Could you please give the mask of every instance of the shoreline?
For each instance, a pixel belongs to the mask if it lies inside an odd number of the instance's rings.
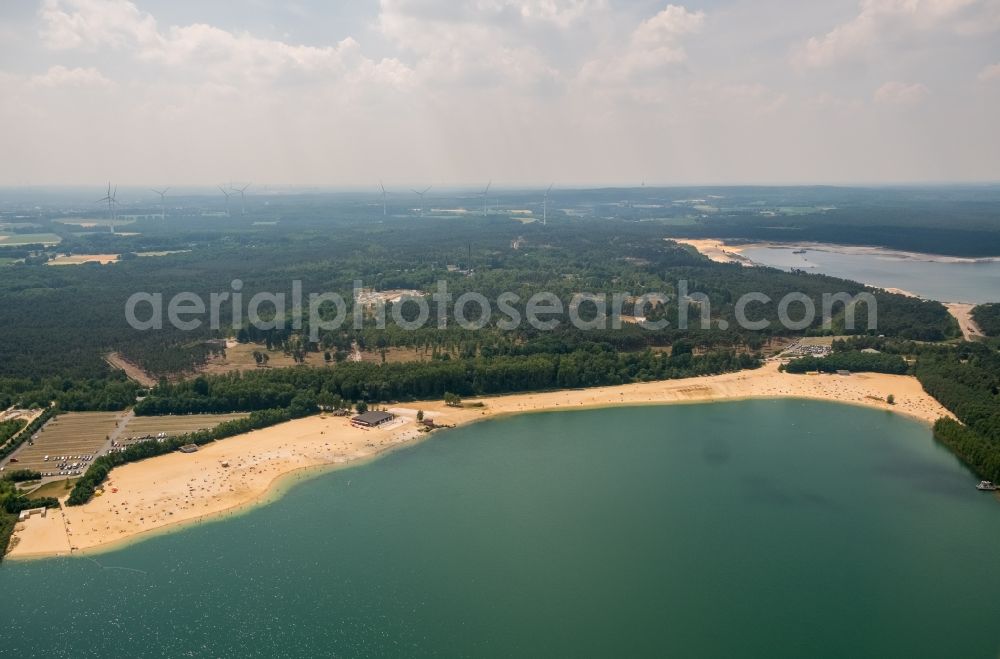
[[[89,556],[114,550],[163,533],[240,514],[276,500],[294,483],[334,470],[364,464],[401,448],[417,445],[433,433],[417,432],[416,411],[454,428],[480,421],[527,413],[632,406],[705,403],[784,398],[827,401],[885,410],[929,424],[941,416],[954,416],[927,394],[913,376],[861,373],[848,376],[822,375],[796,375],[777,372],[778,362],[772,360],[759,369],[710,376],[592,388],[505,395],[475,399],[484,407],[447,408],[441,401],[423,401],[388,408],[398,416],[388,427],[366,430],[352,427],[348,418],[320,415],[299,419],[206,445],[195,454],[174,453],[115,468],[104,485],[105,494],[82,506],[52,511],[46,519],[35,517],[17,526],[8,559],[28,560],[71,555]],[[896,405],[890,406],[881,398],[891,393],[896,397]]]
[[[851,255],[868,255],[937,263],[961,263],[968,264],[1000,262],[1000,256],[964,257],[901,250],[873,245],[851,245],[805,241],[795,242],[757,241],[737,241],[737,239],[715,238],[692,239],[684,238],[665,238],[676,242],[694,247],[713,261],[728,263],[739,261],[754,265],[761,265],[742,255],[742,251],[751,248],[765,248],[794,250],[803,249]],[[732,240],[733,244],[727,244],[726,240]]]
[[[738,263],[746,267],[764,266],[742,255],[743,250],[757,247],[783,249],[807,249],[845,254],[874,255],[941,263],[980,263],[1000,261],[1000,257],[967,258],[898,251],[885,248],[869,246],[851,246],[817,243],[783,243],[765,242],[728,245],[724,243],[724,239],[685,239],[669,238],[675,242],[693,247],[710,260],[721,263]],[[940,300],[961,328],[964,340],[971,341],[984,338],[984,334],[971,317],[971,310],[978,304],[957,300]],[[864,285],[891,293],[922,300],[930,299],[907,290],[895,287],[886,287],[860,281]]]

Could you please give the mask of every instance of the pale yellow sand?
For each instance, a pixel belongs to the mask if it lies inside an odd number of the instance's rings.
[[[923,391],[915,377],[876,374],[832,375],[794,375],[778,373],[777,362],[770,362],[761,369],[700,378],[486,398],[483,408],[447,408],[440,402],[411,403],[391,410],[400,415],[391,427],[374,430],[355,429],[346,418],[318,416],[294,421],[214,443],[191,455],[176,453],[114,469],[102,496],[81,507],[65,508],[67,535],[53,534],[51,524],[43,530],[32,517],[19,532],[11,557],[46,556],[74,551],[107,549],[136,536],[205,517],[230,514],[273,493],[279,477],[304,468],[349,464],[417,440],[416,410],[421,409],[439,424],[460,425],[496,415],[545,410],[580,409],[590,407],[763,398],[798,397],[863,405],[901,413],[929,423],[950,413]],[[897,404],[890,407],[880,399],[893,393]]]
[[[30,525],[30,542],[47,548],[47,552],[55,554],[65,554],[70,552],[69,535],[67,531],[65,516],[62,510],[48,510],[45,518],[36,515],[24,522],[18,522],[15,528],[15,532],[12,538],[10,550],[13,555],[27,524]]]
[[[92,262],[105,264],[117,262],[120,256],[119,254],[75,254],[71,255],[60,255],[48,261],[47,265],[75,265]]]
[[[747,247],[747,245],[725,245],[722,241],[714,239],[692,239],[670,238],[675,242],[691,246],[713,261],[724,263],[740,263],[748,266],[753,264],[751,260],[741,255],[741,250]]]

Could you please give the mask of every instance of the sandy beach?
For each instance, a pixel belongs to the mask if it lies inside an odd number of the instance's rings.
[[[210,444],[193,454],[174,453],[114,469],[104,487],[104,494],[81,507],[65,507],[43,519],[35,517],[17,526],[9,558],[27,558],[101,551],[177,526],[235,514],[280,494],[282,478],[300,471],[326,469],[362,462],[398,447],[410,445],[428,435],[418,431],[417,409],[440,424],[458,426],[501,415],[548,410],[567,410],[599,407],[794,397],[856,404],[903,414],[927,423],[951,414],[925,392],[914,377],[878,374],[830,375],[795,375],[779,373],[777,361],[755,370],[706,377],[586,389],[566,390],[484,398],[480,407],[449,408],[439,400],[388,407],[398,418],[378,430],[353,427],[348,418],[325,415],[301,419]],[[883,399],[892,393],[897,403],[890,407]]]
[[[725,245],[722,240],[712,239],[694,239],[670,238],[672,241],[693,247],[702,254],[713,261],[724,263],[739,263],[746,266],[754,265],[752,261],[741,254],[741,250],[751,245]]]
[[[753,261],[742,255],[743,251],[750,248],[768,248],[790,250],[805,250],[820,251],[850,255],[865,255],[900,260],[908,260],[939,263],[962,263],[967,264],[999,262],[1000,257],[961,257],[899,250],[876,246],[854,245],[845,245],[830,243],[804,242],[776,242],[772,241],[748,242],[726,244],[722,239],[697,239],[667,238],[674,241],[694,247],[714,261],[723,262],[741,262],[752,266]]]

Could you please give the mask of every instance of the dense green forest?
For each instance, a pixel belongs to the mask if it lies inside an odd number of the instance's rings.
[[[975,471],[990,480],[1000,481],[1000,356],[995,345],[976,343],[964,343],[961,347],[926,350],[918,359],[915,372],[925,390],[956,415],[964,426],[949,420],[940,421],[935,428],[937,438],[951,449]]]
[[[976,306],[972,312],[973,319],[986,336],[993,337],[1000,337],[1000,303],[986,304]]]
[[[856,372],[875,372],[901,375],[908,373],[908,366],[906,362],[901,356],[893,354],[869,353],[858,351],[838,351],[824,357],[806,357],[795,359],[780,368],[790,373],[803,373],[815,371],[826,373],[834,373],[841,370]]]
[[[1000,256],[1000,190],[995,186],[942,187],[920,188],[754,188],[731,189],[708,201],[708,194],[702,193],[701,214],[692,221],[671,229],[672,236],[693,238],[732,238],[750,241],[805,242],[877,246],[899,250],[967,257]]]
[[[14,419],[3,422],[0,422],[0,448],[3,448],[10,439],[26,425],[26,422],[22,419]]]
[[[548,225],[523,224],[500,212],[489,216],[421,217],[400,213],[373,217],[371,200],[360,196],[275,198],[243,218],[185,214],[168,218],[137,217],[126,236],[96,229],[85,231],[40,216],[32,230],[53,230],[64,242],[42,253],[124,253],[175,252],[164,256],[133,257],[112,265],[46,266],[43,258],[4,268],[0,283],[0,318],[6,331],[0,346],[0,402],[59,403],[62,409],[122,409],[138,393],[103,361],[107,352],[118,352],[156,377],[190,373],[225,348],[217,340],[230,335],[294,352],[328,352],[342,360],[355,344],[370,351],[402,346],[464,358],[566,353],[597,343],[627,352],[669,347],[682,340],[702,349],[758,350],[771,336],[795,334],[777,324],[776,301],[790,291],[803,291],[821,310],[823,293],[860,293],[864,286],[828,277],[718,264],[664,239],[670,223],[634,216],[639,210],[617,200],[622,191],[563,192],[582,215],[553,212]],[[233,321],[230,304],[219,309],[223,329],[135,331],[124,320],[125,301],[136,291],[162,293],[165,299],[185,290],[207,297],[214,292],[230,292],[235,278],[242,279],[244,299],[259,291],[289,292],[292,279],[301,279],[304,293],[333,291],[345,297],[351,315],[353,281],[381,290],[401,288],[433,291],[437,281],[446,281],[454,299],[465,292],[476,291],[491,299],[508,290],[521,297],[514,307],[521,314],[531,294],[550,290],[566,302],[578,291],[599,294],[660,292],[674,297],[674,303],[647,311],[646,317],[671,321],[667,329],[651,331],[627,324],[618,330],[579,330],[569,325],[568,309],[556,317],[561,326],[554,332],[541,332],[526,326],[513,331],[499,329],[499,313],[481,331],[465,331],[455,324],[453,303],[444,306],[449,328],[403,331],[392,325],[380,330],[369,317],[361,330],[320,331],[317,342],[305,340],[310,328],[260,331]],[[918,340],[938,340],[957,336],[957,327],[941,305],[877,291],[879,327],[873,333]],[[705,293],[710,301],[711,329],[683,331],[676,296],[682,279],[691,293]],[[741,294],[760,291],[774,300],[770,305],[750,305],[750,316],[771,323],[762,331],[741,330],[736,323],[735,305]],[[820,316],[803,332],[808,334],[843,333],[844,309],[836,308],[831,330],[823,330]],[[691,327],[698,327],[701,308],[691,305],[685,315]],[[865,305],[859,305],[857,333],[867,332]],[[649,190],[652,200],[692,191]],[[756,189],[732,190],[733,199],[764,194]],[[661,210],[690,212],[686,205],[660,204]],[[74,215],[61,208],[50,216]],[[635,312],[627,299],[623,312]],[[580,315],[594,312],[587,304]]]
[[[47,421],[57,414],[58,410],[53,407],[48,407],[36,418],[13,440],[4,445],[0,446],[0,459],[5,458],[12,453],[21,445],[42,428]]]
[[[618,353],[606,346],[594,345],[588,349],[562,354],[540,354],[426,362],[376,364],[361,362],[346,363],[332,369],[303,367],[265,370],[211,377],[201,376],[179,384],[162,383],[135,407],[136,414],[147,415],[247,411],[277,408],[315,407],[325,397],[338,397],[347,401],[379,402],[442,398],[446,392],[467,396],[547,389],[606,385],[711,374],[760,366],[759,358],[747,353],[719,351],[697,356],[683,349],[671,355],[662,352]]]

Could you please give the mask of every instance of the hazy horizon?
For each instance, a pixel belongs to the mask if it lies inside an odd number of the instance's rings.
[[[501,189],[543,187],[554,181],[563,188],[777,185],[875,186],[981,184],[1000,182],[1000,9],[999,0],[838,0],[819,5],[780,0],[621,1],[615,0],[369,0],[353,3],[255,1],[237,11],[225,3],[188,0],[40,0],[0,5],[0,120],[6,128],[0,138],[0,187],[123,186],[210,186],[229,180],[362,191],[378,184],[481,189],[489,179]]]

